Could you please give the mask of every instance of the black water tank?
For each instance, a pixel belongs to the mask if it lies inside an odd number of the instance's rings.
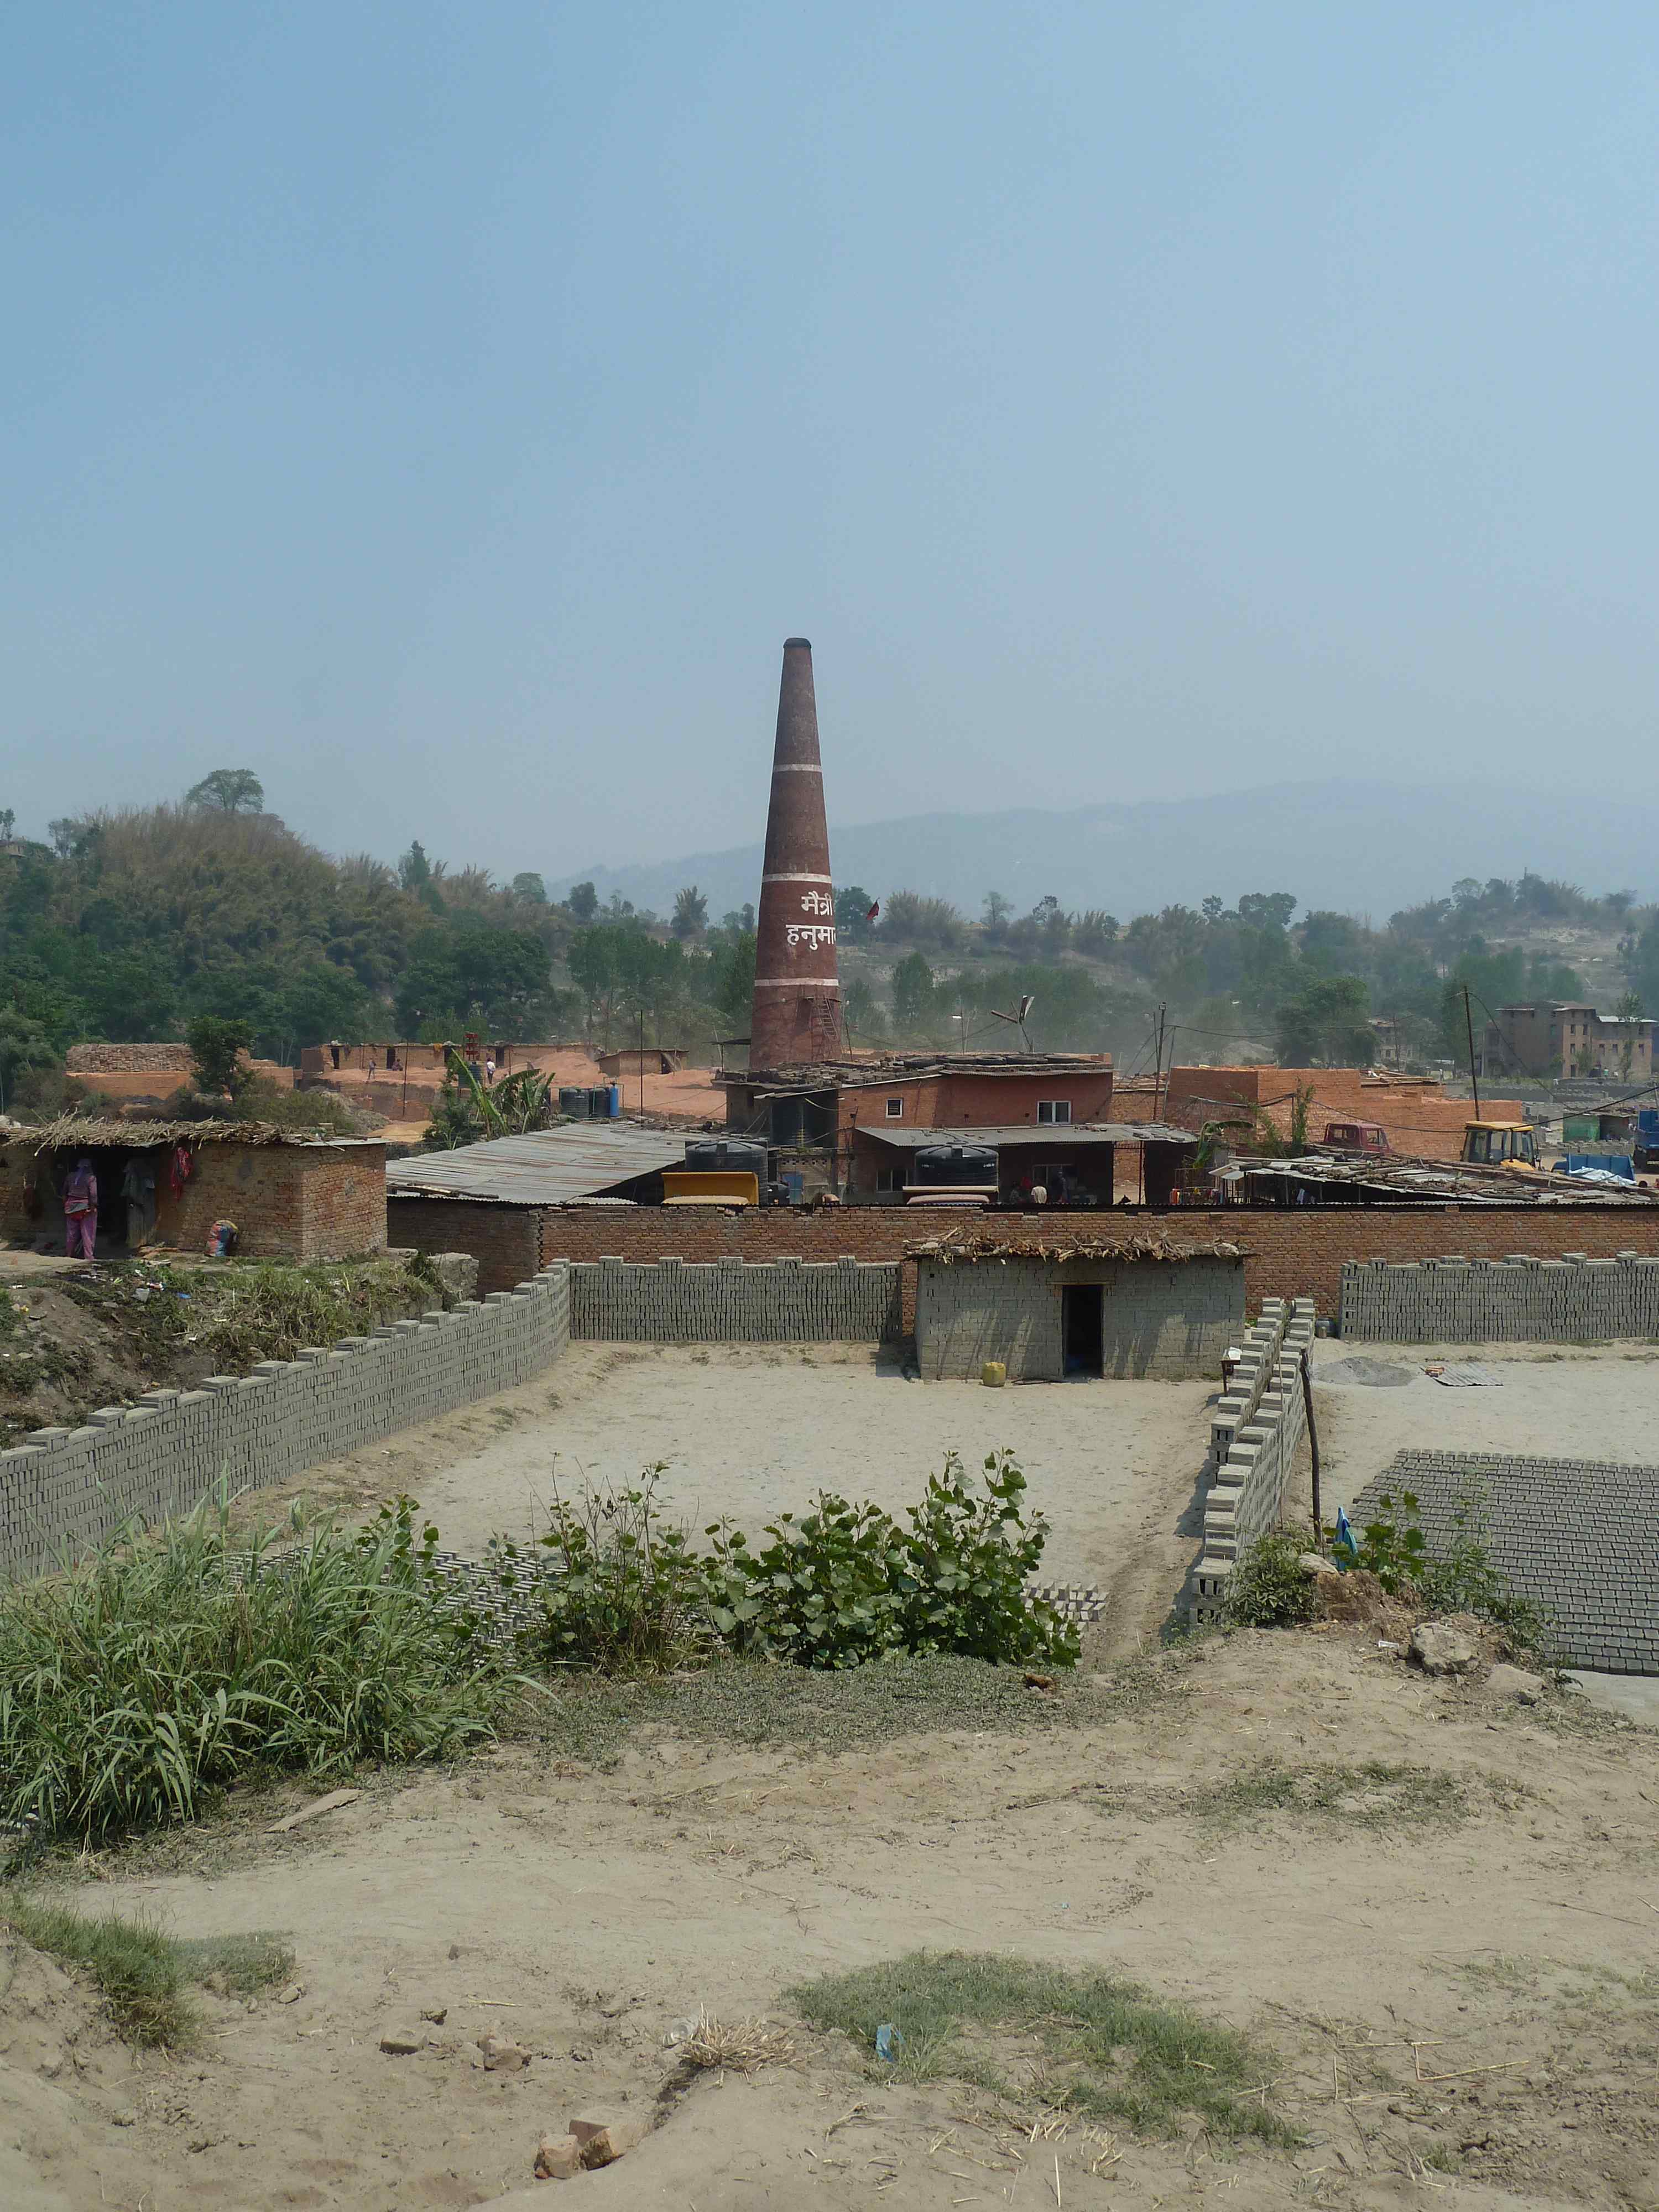
[[[759,1143],[723,1139],[687,1139],[684,1164],[689,1172],[747,1173],[755,1175],[763,1188],[767,1180],[767,1147]]]
[[[561,1115],[573,1118],[583,1119],[590,1117],[590,1094],[585,1087],[560,1086],[558,1092],[558,1109]]]
[[[998,1155],[988,1148],[963,1146],[939,1146],[920,1148],[915,1155],[913,1182],[922,1186],[951,1188],[995,1186],[998,1182]]]

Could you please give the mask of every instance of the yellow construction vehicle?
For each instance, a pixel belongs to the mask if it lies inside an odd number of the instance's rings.
[[[1472,1119],[1465,1123],[1461,1161],[1463,1164],[1501,1168],[1517,1176],[1540,1175],[1536,1132],[1523,1123]]]
[[[761,1197],[759,1179],[753,1172],[666,1170],[663,1171],[664,1202],[667,1206],[757,1206]]]

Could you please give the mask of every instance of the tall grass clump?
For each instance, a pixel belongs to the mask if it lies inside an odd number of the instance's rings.
[[[0,1899],[3,1917],[31,1947],[90,1977],[120,2035],[137,2045],[173,2047],[190,2041],[198,2022],[185,1991],[191,1983],[213,1987],[228,1995],[249,1996],[286,1979],[294,1965],[294,1952],[283,1937],[267,1932],[217,1937],[176,1938],[146,1918],[129,1919],[114,1913],[87,1914],[43,1899],[24,1895]]]
[[[513,1687],[469,1622],[445,1611],[441,1583],[428,1570],[436,1530],[416,1539],[406,1499],[362,1533],[295,1520],[280,1554],[270,1530],[233,1538],[223,1506],[205,1508],[152,1538],[124,1534],[64,1575],[0,1594],[0,1820],[37,1819],[41,1833],[93,1838],[198,1815],[206,1797],[257,1770],[340,1771],[363,1759],[403,1762],[442,1758],[490,1731]]]

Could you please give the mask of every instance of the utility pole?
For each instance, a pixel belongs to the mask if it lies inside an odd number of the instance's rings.
[[[639,1083],[639,1110],[642,1119],[645,1112],[645,1076],[643,1057],[643,1011],[642,1001],[638,1010],[638,1053],[637,1062]]]
[[[1158,1012],[1157,1026],[1153,1114],[1154,1121],[1158,1120],[1161,1093],[1162,1055],[1164,1044],[1166,1007],[1165,1002],[1160,1002]]]
[[[1474,1118],[1477,1121],[1481,1119],[1478,1078],[1475,1067],[1469,988],[1466,985],[1462,988],[1465,1002],[1466,1021],[1471,1079],[1474,1094]]]

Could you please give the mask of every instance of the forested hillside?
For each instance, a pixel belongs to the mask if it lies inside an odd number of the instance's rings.
[[[696,885],[682,888],[667,918],[636,913],[620,898],[602,908],[587,884],[554,902],[533,873],[501,885],[477,866],[451,867],[415,843],[395,867],[366,854],[332,859],[293,834],[265,806],[258,779],[241,770],[216,772],[176,804],[63,818],[45,842],[16,839],[0,809],[0,1079],[9,1097],[30,1072],[54,1067],[77,1040],[176,1038],[198,1013],[248,1022],[258,1055],[293,1062],[301,1046],[329,1038],[441,1037],[477,1027],[500,1039],[673,1042],[706,1055],[715,1038],[746,1033],[754,954],[752,909],[712,919]],[[1331,910],[1300,915],[1292,892],[1267,891],[1120,920],[1103,905],[1070,913],[1052,897],[1018,915],[993,890],[972,921],[947,902],[890,887],[881,896],[853,884],[836,901],[849,1030],[854,1042],[997,1047],[1018,1041],[1004,1015],[1031,998],[1025,1030],[1034,1046],[1115,1050],[1125,1066],[1150,1054],[1158,1006],[1164,1007],[1165,1060],[1275,1054],[1288,1064],[1365,1062],[1384,1049],[1369,1021],[1391,1021],[1386,1050],[1407,1065],[1464,1053],[1462,986],[1469,985],[1475,1012],[1528,995],[1594,998],[1607,1010],[1659,1006],[1659,930],[1654,911],[1528,874],[1516,882],[1458,883],[1449,896],[1399,913],[1380,930]]]

